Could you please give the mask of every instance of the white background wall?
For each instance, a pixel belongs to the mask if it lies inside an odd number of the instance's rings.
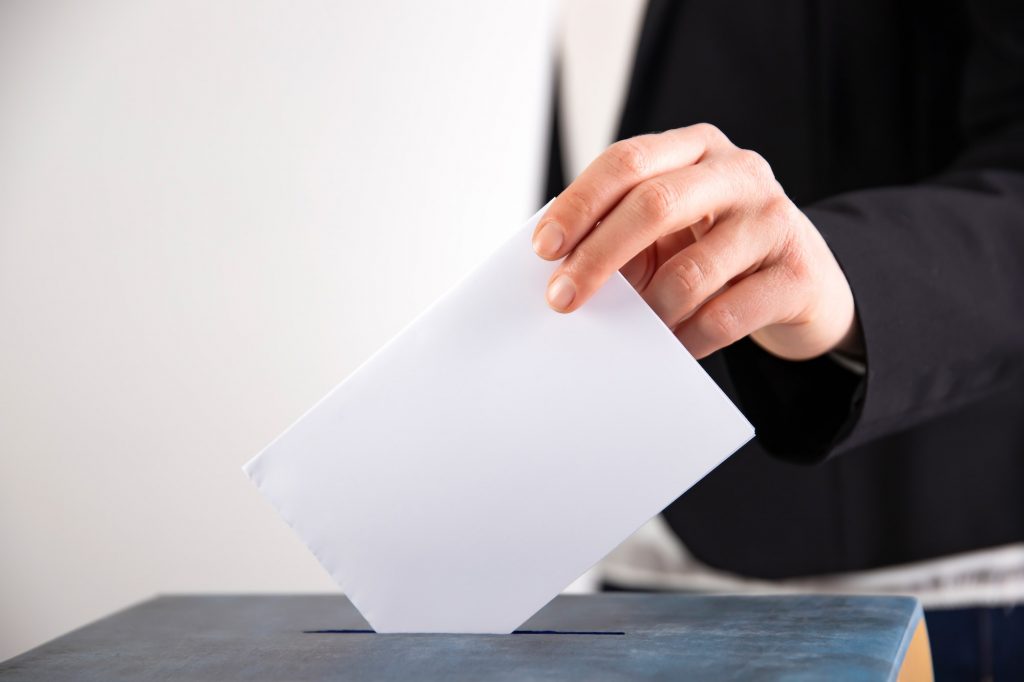
[[[528,217],[538,204],[550,77],[552,12],[546,0],[499,3],[222,0],[75,1],[1,0],[0,5],[0,660],[104,614],[162,591],[333,591],[333,583],[242,475],[239,467]]]

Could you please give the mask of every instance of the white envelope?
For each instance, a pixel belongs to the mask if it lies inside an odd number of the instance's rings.
[[[752,427],[625,280],[616,274],[580,311],[565,316],[548,309],[543,294],[553,266],[534,255],[530,240],[539,212],[479,267],[436,302],[243,468],[307,545],[377,632],[510,633],[575,579],[752,437]]]

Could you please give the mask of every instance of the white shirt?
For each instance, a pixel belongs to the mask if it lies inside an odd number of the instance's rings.
[[[591,590],[602,580],[637,589],[670,589],[690,591],[744,593],[826,592],[831,593],[914,594],[927,608],[1014,604],[1024,602],[1024,542],[909,564],[864,571],[776,581],[750,579],[706,566],[690,554],[660,516],[648,523],[573,586],[575,591]],[[621,116],[646,0],[563,0],[560,109],[564,167],[569,178],[575,177],[614,139]],[[835,358],[853,371],[863,372],[863,366]]]

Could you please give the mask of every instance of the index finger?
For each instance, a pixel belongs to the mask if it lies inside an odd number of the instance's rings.
[[[541,258],[555,260],[570,252],[604,216],[608,214],[636,185],[657,175],[698,162],[709,149],[729,142],[717,128],[708,124],[698,124],[657,134],[642,135],[617,142],[595,159],[555,200],[538,223],[533,236],[534,249]]]

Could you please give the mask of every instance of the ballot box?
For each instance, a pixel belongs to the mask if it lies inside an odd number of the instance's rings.
[[[929,680],[932,676],[927,636],[919,602],[907,597],[803,596],[717,596],[614,593],[557,597],[512,635],[376,634],[345,597],[337,595],[197,596],[162,596],[121,611],[0,664],[0,680],[92,680],[110,682],[121,680],[624,680],[647,679],[714,680]]]

